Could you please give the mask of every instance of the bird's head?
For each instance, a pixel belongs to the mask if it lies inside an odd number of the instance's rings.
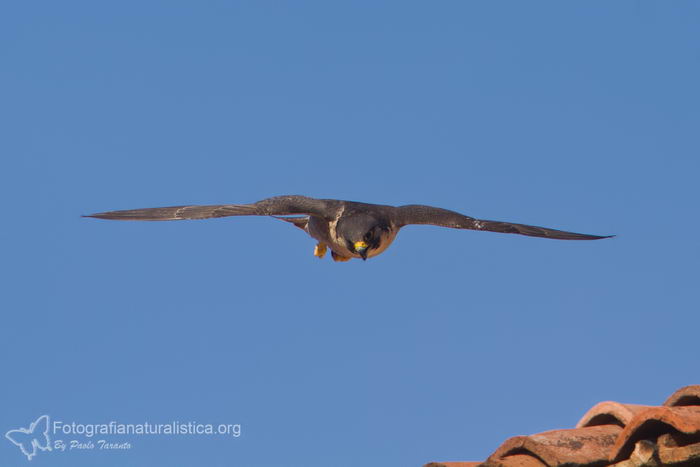
[[[344,240],[349,251],[358,255],[364,260],[371,256],[372,251],[380,249],[384,241],[389,235],[390,228],[388,224],[375,218],[374,216],[364,213],[357,213],[342,217],[338,222],[336,227],[336,231],[339,237]]]

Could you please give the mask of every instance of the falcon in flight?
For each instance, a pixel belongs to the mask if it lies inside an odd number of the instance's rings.
[[[303,230],[318,242],[314,251],[315,256],[322,258],[330,247],[332,258],[336,261],[347,261],[353,258],[367,259],[378,255],[388,248],[402,227],[413,224],[425,224],[452,228],[488,231],[564,240],[595,240],[612,237],[576,233],[535,226],[506,222],[476,219],[450,210],[422,205],[391,206],[330,199],[318,199],[295,195],[288,195],[269,198],[250,204],[196,205],[113,211],[92,214],[84,217],[115,220],[159,221],[214,218],[234,216],[271,216],[293,224]]]

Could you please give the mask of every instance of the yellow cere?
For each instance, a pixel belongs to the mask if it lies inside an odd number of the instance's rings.
[[[355,250],[360,251],[366,249],[367,249],[368,245],[366,242],[362,241],[359,241],[354,243]]]

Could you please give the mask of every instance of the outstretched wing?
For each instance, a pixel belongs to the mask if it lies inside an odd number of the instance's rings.
[[[583,234],[552,229],[543,227],[505,222],[477,219],[452,211],[440,208],[420,205],[409,205],[397,207],[397,220],[400,226],[412,224],[427,224],[452,228],[478,230],[516,234],[537,237],[566,240],[593,240],[613,237]]]
[[[83,217],[90,217],[103,219],[118,220],[160,221],[171,220],[202,219],[235,216],[248,216],[252,215],[273,216],[298,214],[313,215],[329,219],[335,215],[337,208],[335,200],[323,200],[294,195],[288,195],[265,199],[252,204],[201,205],[179,206],[113,211],[91,214]]]
[[[297,217],[285,217],[273,216],[276,218],[292,224],[301,229],[302,230],[306,231],[309,219],[309,216]]]

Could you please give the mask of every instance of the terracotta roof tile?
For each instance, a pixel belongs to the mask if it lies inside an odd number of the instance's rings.
[[[610,456],[614,444],[622,428],[616,425],[599,426],[571,429],[556,430],[528,436],[520,436],[508,439],[488,458],[487,463],[496,464],[515,454],[526,454],[542,461],[544,465],[581,464],[606,461]]]
[[[535,457],[527,454],[513,454],[515,455],[508,456],[498,461],[494,461],[492,462],[488,461],[485,463],[481,464],[482,466],[497,467],[546,467],[546,464]]]
[[[485,462],[451,462],[426,464],[426,467],[542,467],[570,466],[574,465],[594,467],[610,466],[615,467],[631,467],[672,465],[678,467],[700,466],[700,385],[682,387],[668,398],[663,406],[649,406],[611,402],[601,402],[586,412],[574,429],[555,430],[527,436],[517,436],[507,440],[491,454]]]
[[[658,448],[660,461],[665,465],[669,465],[679,463],[686,463],[691,462],[695,465],[700,465],[700,443],[697,437],[689,436],[677,433],[667,433],[660,436],[658,440]]]
[[[599,403],[594,406],[583,416],[576,426],[578,428],[590,426],[606,425],[611,424],[617,425],[623,427],[629,423],[636,414],[651,407],[650,406],[631,404],[624,404],[608,401]]]
[[[663,405],[666,406],[700,406],[700,385],[690,385],[682,388],[673,393],[666,401]]]
[[[636,416],[627,424],[615,443],[611,457],[611,461],[620,461],[630,456],[636,442],[640,440],[655,440],[665,433],[679,433],[694,436],[700,443],[700,406],[679,407],[654,407],[643,411]]]
[[[647,440],[640,440],[635,445],[634,449],[629,458],[618,463],[612,464],[612,467],[654,467],[658,466],[656,445],[652,442]]]

